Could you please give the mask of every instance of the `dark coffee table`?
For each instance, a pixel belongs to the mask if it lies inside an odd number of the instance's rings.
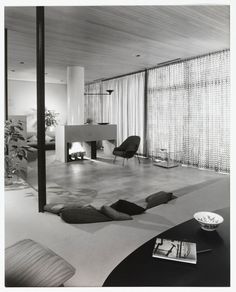
[[[223,216],[224,222],[220,225],[216,231],[208,232],[202,230],[196,221],[192,219],[174,227],[157,236],[162,238],[183,240],[197,243],[197,250],[213,249],[211,251],[197,255],[197,265],[160,259],[151,257],[155,242],[156,237],[150,240],[137,249],[121,262],[111,273],[105,281],[103,286],[170,286],[175,287],[179,286],[204,287],[225,287],[230,286],[230,224],[229,220],[230,216],[230,208],[214,211]]]

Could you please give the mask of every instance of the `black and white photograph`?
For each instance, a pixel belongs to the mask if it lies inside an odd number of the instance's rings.
[[[155,244],[153,251],[153,257],[155,257],[161,259],[165,259],[179,261],[183,261],[181,262],[196,264],[197,262],[197,256],[196,243],[192,242],[188,242],[177,240],[173,240],[160,238],[158,237]]]
[[[233,289],[235,282],[233,277],[234,235],[233,227],[234,205],[232,146],[234,113],[232,109],[234,80],[233,25],[233,6],[231,0],[187,1],[55,1],[4,0],[1,6],[2,65],[1,86],[2,131],[1,204],[1,289],[58,287],[63,290],[73,288],[134,289],[210,288]]]

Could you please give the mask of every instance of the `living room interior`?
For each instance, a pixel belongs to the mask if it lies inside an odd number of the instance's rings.
[[[6,286],[17,287],[53,287],[62,285],[67,287],[138,286],[230,286],[229,228],[230,186],[230,5],[210,5],[134,6],[77,6],[5,7],[5,64],[6,68],[5,105],[5,114],[8,139],[5,168],[5,256]],[[197,251],[212,250],[204,255],[199,254],[196,266],[157,259],[148,254],[146,263],[143,258],[135,255],[136,251],[158,236],[171,238],[174,229],[179,227],[176,240],[196,240]],[[212,232],[202,230],[194,215],[203,211],[221,215],[224,221]],[[186,272],[188,279],[171,279],[163,273],[175,269]],[[43,261],[29,256],[29,250],[43,253]],[[153,268],[163,270],[162,280],[158,279],[150,272]],[[200,271],[203,266],[213,270],[207,280]],[[53,263],[45,259],[51,256],[57,259]],[[214,250],[224,255],[218,258]],[[186,223],[193,225],[180,229]],[[181,232],[188,229],[189,236]]]

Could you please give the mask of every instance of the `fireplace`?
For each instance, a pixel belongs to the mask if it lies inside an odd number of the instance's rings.
[[[68,159],[66,160],[70,161],[83,160],[86,153],[86,152],[81,143],[79,142],[71,142],[73,143],[68,143],[67,147],[68,151]]]
[[[74,162],[75,159],[81,159],[82,153],[79,152],[86,152],[86,156],[91,157],[91,159],[97,159],[97,141],[103,141],[104,153],[111,156],[113,150],[116,145],[117,129],[117,125],[66,125],[64,126],[56,126],[56,159],[60,161],[65,162],[71,161],[69,156],[73,153],[79,153],[72,156]],[[84,149],[80,149],[82,145]]]

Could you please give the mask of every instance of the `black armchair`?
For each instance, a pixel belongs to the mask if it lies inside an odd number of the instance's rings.
[[[124,160],[127,159],[134,157],[139,147],[140,143],[140,137],[138,136],[129,136],[119,147],[115,147],[113,151],[113,155],[115,155],[113,162],[115,162],[117,156],[123,157],[124,158],[123,163],[124,166]],[[140,164],[139,156],[138,159],[138,160]]]

